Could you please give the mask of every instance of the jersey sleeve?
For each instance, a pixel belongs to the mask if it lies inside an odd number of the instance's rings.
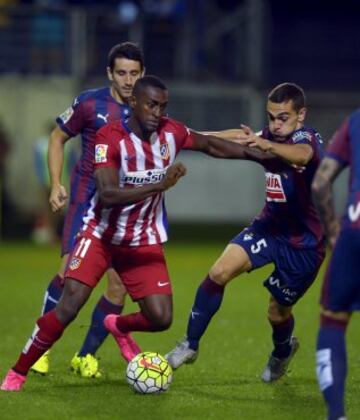
[[[68,108],[61,114],[57,117],[56,121],[60,128],[67,134],[71,137],[75,136],[82,132],[83,129],[86,125],[86,114],[86,100],[82,99],[81,95],[75,99],[72,105]]]
[[[194,139],[193,135],[191,131],[188,127],[181,123],[174,120],[172,121],[173,125],[174,135],[175,135],[177,146],[177,151],[180,151],[182,149],[192,149],[194,144]]]
[[[111,167],[120,168],[120,151],[118,146],[118,142],[114,141],[114,129],[111,123],[110,125],[106,125],[99,129],[96,135],[95,146],[94,169],[97,169],[103,167]]]
[[[349,164],[350,156],[349,126],[349,119],[347,118],[342,124],[339,128],[334,134],[330,140],[328,145],[326,149],[326,155],[338,161],[342,166],[346,166]]]
[[[291,137],[292,143],[295,144],[307,144],[313,147],[315,146],[314,143],[313,135],[307,130],[297,130]]]

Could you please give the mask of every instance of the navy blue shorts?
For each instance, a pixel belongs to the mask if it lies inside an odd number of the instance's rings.
[[[360,310],[360,231],[353,229],[347,229],[341,231],[325,274],[321,296],[321,304],[326,309],[334,311],[344,311],[348,312]]]
[[[325,255],[324,247],[319,246],[319,249],[297,249],[269,234],[265,234],[251,226],[249,226],[229,242],[239,245],[244,248],[248,255],[252,264],[252,270],[263,266],[269,263],[273,263],[276,267],[269,277],[263,283],[278,303],[284,306],[292,306],[299,300],[314,281]]]

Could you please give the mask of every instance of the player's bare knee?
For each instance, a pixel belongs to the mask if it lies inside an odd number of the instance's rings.
[[[209,277],[210,275],[211,280],[220,285],[224,285],[229,281],[231,277],[231,273],[230,272],[226,267],[225,265],[221,264],[216,264],[214,265],[213,265],[209,272]]]
[[[164,331],[168,329],[171,325],[172,323],[172,315],[173,314],[168,311],[160,311],[156,313],[153,313],[151,319],[152,327],[153,327],[155,331]]]
[[[106,298],[112,303],[116,305],[123,305],[125,301],[126,294],[126,290],[124,286],[119,284],[119,285],[108,287],[105,293]]]

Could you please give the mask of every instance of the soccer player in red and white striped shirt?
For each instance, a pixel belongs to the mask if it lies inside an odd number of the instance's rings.
[[[168,92],[162,81],[154,76],[145,76],[136,82],[129,102],[133,112],[128,121],[117,121],[106,125],[97,132],[94,157],[95,165],[96,192],[92,199],[90,208],[84,218],[84,224],[73,251],[65,275],[65,286],[61,299],[55,308],[39,318],[33,333],[14,367],[10,369],[0,389],[8,391],[19,391],[23,385],[30,367],[60,338],[64,330],[76,316],[89,297],[91,292],[111,263],[120,276],[129,294],[139,305],[141,311],[128,315],[108,315],[103,323],[114,336],[125,359],[129,360],[141,350],[130,335],[130,331],[161,331],[169,328],[172,321],[172,295],[171,284],[161,244],[167,240],[167,221],[163,192],[175,185],[186,172],[185,165],[173,162],[181,149],[197,150],[218,158],[248,158],[261,152],[209,135],[204,135],[192,131],[182,124],[164,115],[168,100]]]

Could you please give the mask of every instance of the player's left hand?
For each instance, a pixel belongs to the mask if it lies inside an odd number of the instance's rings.
[[[270,141],[261,137],[257,136],[254,132],[250,127],[243,124],[241,124],[241,128],[243,132],[243,134],[239,134],[237,138],[238,138],[238,143],[252,148],[257,148],[261,150],[266,152],[270,150],[271,145]]]
[[[170,188],[176,184],[180,178],[186,175],[186,173],[187,169],[186,169],[185,165],[180,162],[177,162],[169,167],[167,171],[165,176],[161,182],[161,186],[164,191]]]

